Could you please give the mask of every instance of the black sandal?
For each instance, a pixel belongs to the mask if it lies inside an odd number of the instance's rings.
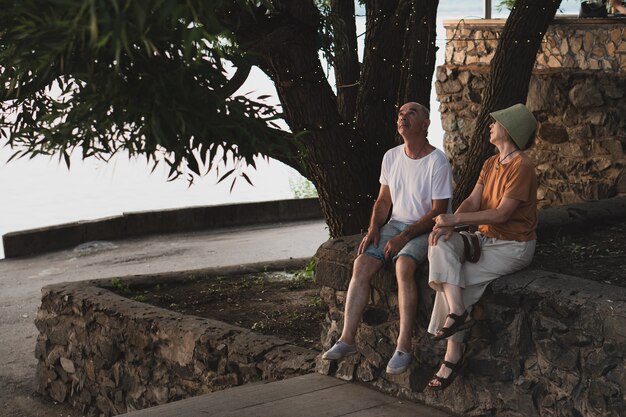
[[[448,387],[452,383],[454,379],[462,368],[463,364],[463,357],[462,355],[457,363],[453,363],[448,361],[443,360],[443,365],[451,370],[450,375],[446,378],[438,376],[436,373],[428,384],[428,387],[433,390],[442,390]],[[433,381],[438,381],[440,385],[432,385]]]
[[[466,320],[468,316],[468,311],[466,310],[462,315],[458,315],[453,313],[448,314],[447,317],[451,318],[454,321],[452,325],[448,327],[443,327],[437,330],[437,334],[433,338],[434,341],[438,341],[451,336],[459,331],[467,328],[469,324]]]

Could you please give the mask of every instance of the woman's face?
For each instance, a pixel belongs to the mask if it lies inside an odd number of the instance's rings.
[[[502,125],[499,122],[495,121],[490,125],[490,143],[494,144],[494,145],[502,143],[508,139],[508,134]]]

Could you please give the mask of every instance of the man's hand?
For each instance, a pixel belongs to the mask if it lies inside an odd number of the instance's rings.
[[[408,242],[407,238],[402,235],[399,235],[389,240],[385,246],[383,251],[385,259],[388,263],[394,256],[398,254],[399,252]]]
[[[374,230],[370,230],[366,233],[361,242],[358,249],[358,255],[364,253],[368,246],[373,243],[375,247],[379,247],[378,246],[380,239],[380,233],[378,228]]]
[[[437,242],[438,242],[439,238],[443,238],[446,242],[450,237],[454,230],[454,226],[445,226],[443,227],[435,226],[429,236],[429,246],[436,246]]]

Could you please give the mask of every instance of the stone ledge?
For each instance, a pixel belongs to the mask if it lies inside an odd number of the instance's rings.
[[[396,279],[392,270],[381,270],[373,280],[370,300],[357,335],[359,353],[339,362],[317,359],[317,371],[346,380],[365,383],[385,393],[443,408],[461,415],[474,416],[494,415],[511,417],[532,416],[626,416],[626,289],[569,276],[534,270],[523,271],[495,280],[473,312],[475,323],[468,335],[467,366],[461,376],[446,390],[440,393],[429,392],[426,386],[443,356],[445,344],[433,342],[426,330],[434,294],[428,287],[425,266],[416,277],[419,290],[418,318],[413,340],[413,362],[406,373],[394,377],[384,372],[387,361],[393,353],[398,332]],[[339,336],[343,325],[344,302],[353,260],[360,236],[356,235],[328,241],[317,252],[316,279],[321,288],[320,295],[330,308],[323,326],[322,345],[327,350]],[[603,201],[541,210],[539,234],[554,233],[565,227],[591,227],[599,222],[626,217],[626,198]]]
[[[79,408],[87,415],[112,415],[165,403],[252,381],[282,379],[314,371],[316,352],[293,345],[282,339],[257,334],[245,329],[214,320],[181,314],[128,299],[111,292],[112,284],[110,278],[88,281],[50,285],[42,288],[42,301],[35,323],[40,332],[35,351],[38,362],[36,377],[39,392],[61,402],[66,401]],[[186,273],[172,275],[123,277],[123,281],[131,285],[180,281]],[[256,264],[235,268],[194,271],[204,273],[210,272],[222,274],[265,271],[268,264]],[[303,260],[291,260],[271,265],[277,269],[304,265]]]

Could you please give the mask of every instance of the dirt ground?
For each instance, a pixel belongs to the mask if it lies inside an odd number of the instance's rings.
[[[267,272],[262,274],[224,277],[191,277],[184,285],[143,288],[119,288],[122,292],[127,291],[126,296],[151,304],[183,313],[212,318],[265,334],[277,336],[304,347],[320,350],[320,323],[324,316],[325,307],[318,295],[311,268],[305,271]],[[562,273],[618,286],[626,286],[626,221],[605,224],[585,231],[577,230],[567,233],[563,232],[541,239],[538,243],[534,260],[530,268]]]
[[[326,309],[318,294],[318,290],[313,278],[313,272],[310,268],[302,271],[279,271],[247,275],[227,276],[192,276],[183,285],[159,285],[146,288],[125,288],[123,283],[116,283],[117,291],[130,298],[182,313],[211,318],[249,329],[262,334],[277,336],[300,346],[320,350],[320,339],[321,325]]]
[[[571,275],[617,286],[626,287],[626,219],[619,221],[609,222],[584,230],[572,230],[567,233],[562,232],[544,239],[539,239],[533,262],[530,268],[539,269]]]

